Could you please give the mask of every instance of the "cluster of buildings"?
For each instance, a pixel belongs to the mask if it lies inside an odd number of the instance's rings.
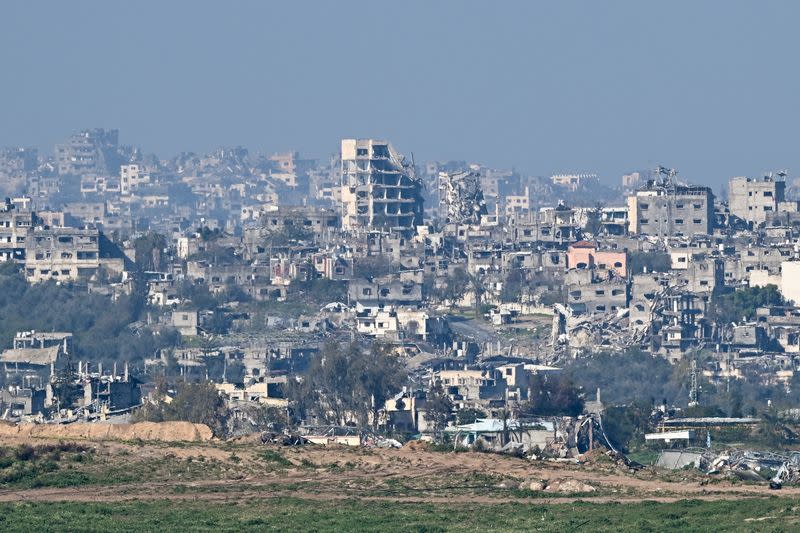
[[[568,358],[635,347],[675,362],[701,350],[714,356],[703,371],[712,380],[756,379],[766,383],[790,383],[800,358],[800,263],[798,202],[787,198],[786,174],[731,179],[727,199],[718,198],[710,188],[683,182],[669,169],[627,174],[618,189],[604,186],[594,173],[560,174],[543,178],[461,162],[415,164],[382,139],[343,139],[338,152],[322,163],[291,152],[260,156],[241,148],[222,148],[210,154],[183,153],[167,161],[120,144],[117,130],[92,129],[78,133],[57,146],[52,158],[23,147],[0,151],[0,174],[8,197],[0,212],[0,259],[19,263],[28,282],[78,283],[112,298],[132,291],[136,282],[144,283],[148,302],[148,325],[176,328],[188,342],[170,353],[142,354],[143,373],[174,366],[183,376],[214,379],[229,400],[287,406],[283,385],[301,372],[310,356],[328,342],[386,342],[405,362],[420,389],[401,392],[403,409],[386,406],[386,423],[424,431],[423,400],[426,385],[442,384],[456,407],[490,409],[529,397],[533,375],[555,371]],[[717,304],[726,292],[774,284],[786,300],[783,305],[759,308],[755,315],[722,322]],[[48,373],[63,353],[30,354],[15,345],[0,356],[9,377],[22,365],[43,362]],[[216,299],[215,310],[188,298],[186,286],[206,288]],[[130,383],[113,372],[86,374],[84,383]],[[137,258],[137,238],[163,235],[160,246]],[[217,337],[214,349],[199,348],[194,339]],[[21,388],[36,389],[29,376]]]

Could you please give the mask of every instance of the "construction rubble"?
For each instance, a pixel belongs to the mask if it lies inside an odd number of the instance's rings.
[[[655,465],[674,469],[694,467],[704,472],[708,475],[716,475],[736,478],[748,481],[770,481],[770,488],[779,489],[784,485],[794,485],[800,483],[800,453],[782,454],[749,450],[727,450],[720,453],[716,453],[709,450],[664,450]]]

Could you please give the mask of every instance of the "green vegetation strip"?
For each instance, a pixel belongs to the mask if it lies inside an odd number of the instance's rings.
[[[0,504],[0,528],[4,531],[152,531],[156,530],[209,531],[291,530],[319,531],[579,531],[794,531],[800,529],[799,500],[773,497],[735,501],[658,503],[650,502],[624,504],[615,503],[597,504],[580,502],[560,504],[413,504],[361,501],[310,501],[298,499],[279,499],[254,502],[194,502],[48,503]]]

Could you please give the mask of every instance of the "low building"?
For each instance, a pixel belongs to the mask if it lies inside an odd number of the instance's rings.
[[[199,323],[198,318],[198,312],[195,310],[180,310],[171,312],[171,325],[178,330],[182,336],[194,336],[198,335],[199,331],[198,327]]]

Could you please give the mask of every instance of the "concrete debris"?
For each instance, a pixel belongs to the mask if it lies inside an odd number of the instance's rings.
[[[536,492],[543,491],[547,488],[547,481],[543,480],[527,480],[520,483],[519,488],[521,490],[528,490]]]
[[[800,452],[789,455],[749,450],[727,450],[716,454],[708,450],[664,450],[655,465],[672,469],[695,467],[709,475],[718,475],[737,478],[742,480],[762,482],[769,479],[771,488],[778,489],[785,484],[794,485],[800,483]]]
[[[545,492],[564,493],[572,494],[579,493],[590,493],[598,491],[594,486],[575,479],[567,479],[565,480],[556,480],[549,482],[544,490]]]
[[[266,444],[270,443],[275,444],[279,444],[285,446],[296,446],[309,444],[309,440],[297,434],[291,434],[271,432],[263,432],[260,437],[262,444]]]
[[[476,172],[468,171],[451,173],[440,172],[439,179],[440,200],[444,218],[448,223],[463,224],[480,224],[481,216],[487,214],[487,208],[480,182],[480,175]]]
[[[556,350],[567,348],[578,350],[590,349],[594,350],[600,347],[607,350],[621,350],[627,347],[638,345],[643,339],[643,333],[630,329],[628,314],[616,311],[588,314],[577,314],[564,305],[556,304],[553,327],[553,344]]]
[[[374,446],[378,448],[396,448],[398,449],[403,447],[403,444],[395,439],[389,438],[383,438],[379,437],[368,443],[368,446],[370,443]]]

